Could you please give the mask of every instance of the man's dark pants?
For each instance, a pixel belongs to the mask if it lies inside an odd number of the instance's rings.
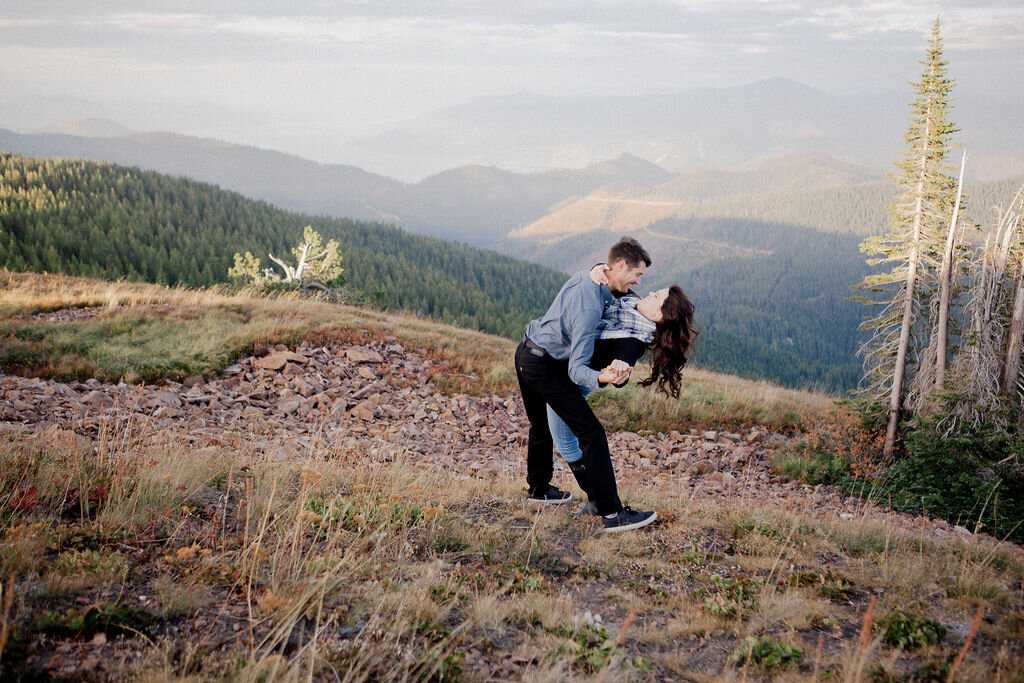
[[[530,422],[527,463],[528,474],[527,481],[531,492],[546,490],[552,478],[553,458],[553,445],[547,421],[546,404],[550,406],[570,428],[579,440],[590,485],[587,492],[601,514],[611,514],[623,510],[617,490],[606,434],[578,387],[568,376],[568,362],[556,360],[548,354],[527,346],[525,340],[517,349],[515,357],[517,375],[526,412]]]

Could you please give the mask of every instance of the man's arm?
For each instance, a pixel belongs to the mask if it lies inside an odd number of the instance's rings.
[[[590,307],[583,307],[580,301],[581,307],[573,310],[568,324],[572,334],[568,366],[568,373],[571,380],[578,385],[596,389],[600,387],[599,377],[601,373],[589,367],[589,362],[593,352],[597,324],[601,317],[601,310]]]

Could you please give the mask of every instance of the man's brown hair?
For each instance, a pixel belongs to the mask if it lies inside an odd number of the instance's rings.
[[[627,264],[631,267],[637,267],[641,261],[648,267],[651,265],[652,261],[647,251],[641,246],[637,240],[627,236],[623,236],[620,240],[611,247],[608,254],[608,260],[607,262],[610,266],[620,259],[624,259]]]

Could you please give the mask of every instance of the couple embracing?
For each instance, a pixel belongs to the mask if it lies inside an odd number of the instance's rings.
[[[580,512],[600,515],[606,533],[635,529],[651,524],[658,515],[653,511],[638,511],[623,505],[619,498],[605,430],[585,400],[589,392],[608,384],[622,386],[629,380],[633,366],[648,348],[651,353],[651,374],[640,385],[654,385],[666,395],[678,397],[681,372],[686,363],[686,354],[695,335],[692,304],[677,284],[639,297],[630,289],[638,284],[652,259],[635,239],[624,237],[610,248],[607,263],[577,273],[564,284],[544,316],[530,322],[515,355],[516,371],[530,428],[527,461],[528,501],[552,505],[571,501],[572,495],[551,485],[555,445],[589,500]]]

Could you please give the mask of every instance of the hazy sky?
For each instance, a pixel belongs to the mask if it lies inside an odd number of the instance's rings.
[[[774,2],[751,0],[373,0],[273,2],[262,0],[0,0],[0,104],[25,97],[68,96],[117,104],[100,112],[137,129],[167,128],[291,151],[332,162],[318,137],[354,136],[375,125],[483,96],[519,92],[546,94],[641,94],[678,92],[696,87],[732,87],[775,76],[787,77],[830,92],[908,90],[906,82],[917,79],[932,23],[941,14],[945,52],[961,92],[1003,93],[1024,84],[1024,3],[1020,0],[869,0],[834,3],[817,0]],[[39,111],[40,124],[54,124],[62,111]],[[159,108],[139,106],[140,102],[161,103]]]

